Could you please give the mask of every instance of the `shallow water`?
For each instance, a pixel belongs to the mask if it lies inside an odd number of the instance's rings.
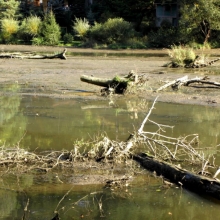
[[[62,219],[104,219],[144,219],[212,219],[220,214],[219,203],[209,198],[203,198],[188,191],[174,187],[164,189],[160,178],[156,178],[146,172],[138,177],[132,185],[122,189],[113,191],[103,188],[103,185],[75,186],[61,182],[62,178],[55,174],[35,175],[28,174],[1,176],[0,189],[1,198],[6,198],[0,204],[0,219],[21,219],[29,198],[27,219],[52,219],[54,210],[59,210]],[[17,91],[21,88],[17,85],[11,85],[1,90],[15,91],[14,95],[0,97],[0,145],[10,146],[15,145],[19,142],[20,147],[28,148],[30,150],[44,150],[51,149],[56,150],[71,149],[76,139],[90,139],[104,132],[113,140],[126,140],[130,133],[139,128],[152,103],[145,100],[135,98],[98,101],[82,99],[54,99],[35,96],[19,96]],[[155,121],[162,124],[174,125],[175,129],[168,129],[165,135],[172,135],[176,137],[196,133],[200,134],[200,147],[213,147],[204,152],[208,154],[214,153],[216,158],[216,165],[220,160],[218,150],[220,126],[220,113],[219,108],[204,106],[173,104],[162,103],[158,102],[155,107],[150,118]],[[148,123],[144,130],[153,131],[156,127]],[[62,200],[63,196],[69,191],[68,195]]]
[[[1,96],[0,101],[1,106],[0,111],[0,145],[12,146],[18,143],[22,147],[32,150],[49,150],[47,149],[60,150],[64,149],[68,150],[72,149],[74,141],[83,139],[87,140],[104,133],[111,139],[123,141],[127,139],[130,133],[139,128],[152,103],[142,99],[133,98],[125,99],[123,97],[113,101],[109,100],[98,101],[82,99],[57,99],[34,96],[21,96],[17,95]],[[219,134],[220,130],[219,119],[220,113],[218,108],[207,106],[186,105],[162,103],[158,102],[154,110],[151,115],[151,119],[159,123],[174,126],[174,129],[167,129],[166,134],[176,137],[196,133],[200,134],[200,145],[206,147],[216,146],[219,142]],[[152,131],[156,128],[151,124],[146,124],[146,130]]]
[[[0,219],[21,219],[24,214],[24,208],[29,200],[27,208],[26,219],[53,219],[55,210],[59,212],[61,219],[104,219],[120,219],[124,220],[155,219],[214,219],[220,214],[219,206],[219,202],[206,198],[201,197],[188,191],[173,187],[171,188],[163,188],[160,179],[142,177],[138,184],[122,189],[116,189],[113,191],[106,189],[99,185],[75,186],[64,184],[59,184],[52,181],[53,178],[47,180],[47,183],[31,185],[30,180],[30,176],[23,175],[20,179],[20,184],[13,188],[20,188],[17,191],[12,188],[5,185],[0,190],[1,197],[5,200],[0,205]]]

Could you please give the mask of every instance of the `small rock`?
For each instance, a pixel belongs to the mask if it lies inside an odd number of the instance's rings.
[[[160,72],[157,73],[159,74],[166,74],[168,72],[164,71],[160,71]]]

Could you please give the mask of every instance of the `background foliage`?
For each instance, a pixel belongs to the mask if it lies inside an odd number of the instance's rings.
[[[220,26],[219,22],[220,18],[220,0],[182,0],[184,1],[164,0],[159,1],[151,0],[93,0],[93,4],[89,4],[89,1],[73,0],[68,0],[68,5],[64,5],[63,0],[55,0],[51,3],[51,7],[46,12],[42,7],[37,7],[32,4],[28,4],[27,1],[21,2],[14,0],[7,0],[9,1],[0,0],[0,17],[1,23],[0,43],[22,43],[42,45],[59,45],[66,44],[74,46],[76,45],[85,47],[108,48],[116,49],[121,48],[135,48],[164,47],[169,48],[173,45],[191,45],[198,47],[203,44],[215,47],[220,47]],[[179,12],[180,18],[177,26],[175,27],[165,22],[161,27],[156,27],[156,2],[169,5],[178,2],[179,4]],[[9,31],[10,22],[14,30]],[[17,27],[15,31],[15,22]]]

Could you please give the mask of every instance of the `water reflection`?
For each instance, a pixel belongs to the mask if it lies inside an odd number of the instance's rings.
[[[103,218],[111,220],[115,219],[128,220],[151,219],[214,219],[220,214],[219,207],[219,203],[210,199],[201,197],[188,191],[174,187],[170,188],[163,188],[160,179],[154,179],[150,176],[147,181],[145,178],[145,184],[125,189],[114,189],[119,191],[115,193],[109,189],[105,189],[99,185],[79,186],[71,187],[70,185],[62,184],[45,184],[42,186],[26,188],[25,193],[21,191],[18,193],[14,191],[0,191],[1,195],[5,197],[4,203],[0,205],[0,219],[22,219],[23,211],[27,201],[29,198],[28,213],[28,219],[52,219],[55,210],[59,212],[61,219],[67,220],[72,219],[103,219]]]
[[[21,140],[25,132],[26,128],[26,122],[27,124],[26,118],[20,110],[21,98],[22,100],[21,96],[17,95],[18,90],[19,92],[20,86],[17,84],[12,84],[2,89],[4,93],[5,92],[9,92],[13,94],[14,92],[14,95],[10,96],[0,96],[0,147],[4,144],[12,146],[20,140]]]
[[[75,99],[56,99],[37,97],[32,96],[22,97],[16,95],[14,96],[1,96],[0,100],[1,104],[0,113],[0,144],[14,145],[20,140],[20,146],[34,150],[38,149],[41,150],[49,149],[60,150],[65,149],[70,150],[76,140],[86,139],[87,140],[101,133],[106,133],[109,138],[116,140],[126,140],[129,135],[134,129],[138,129],[148,110],[152,103],[142,99],[133,98],[116,100],[113,104],[107,101],[99,101]],[[200,106],[162,103],[158,102],[150,118],[158,123],[176,126],[173,130],[167,130],[165,135],[177,137],[195,133],[200,134],[200,147],[214,147],[219,144],[219,140],[220,124],[217,122],[220,115],[219,109],[207,106]],[[152,131],[156,128],[151,124],[146,124],[145,130]]]

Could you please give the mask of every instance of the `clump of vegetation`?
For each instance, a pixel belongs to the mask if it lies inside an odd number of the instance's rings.
[[[22,32],[31,36],[36,36],[38,34],[40,25],[41,23],[41,19],[39,17],[35,16],[31,16],[27,18],[22,21],[22,25],[21,26]]]
[[[82,19],[80,18],[76,18],[76,21],[74,22],[73,29],[75,31],[76,35],[77,36],[81,38],[81,39],[85,39],[86,36],[90,27],[89,22],[86,18]]]
[[[183,66],[187,64],[191,63],[195,60],[196,56],[194,49],[187,46],[181,46],[183,45],[178,46],[174,45],[170,47],[172,48],[168,50],[168,54],[172,61],[173,65],[178,66]]]
[[[30,43],[33,38],[37,36],[39,32],[39,28],[41,23],[41,21],[40,17],[34,16],[30,16],[23,20],[20,29],[19,34],[19,38],[26,42]]]
[[[39,29],[39,33],[38,37],[33,39],[33,44],[36,44],[36,41],[40,46],[40,44],[45,45],[58,45],[61,36],[61,32],[60,27],[56,22],[55,17],[53,13],[47,13],[49,14],[45,15],[44,19],[40,25]]]
[[[17,20],[12,19],[8,18],[5,18],[1,20],[1,27],[2,31],[1,36],[4,43],[13,43],[13,42],[15,39],[15,35],[18,31],[19,29],[19,25]]]
[[[72,44],[73,40],[74,40],[73,35],[69,33],[67,33],[63,36],[63,40],[65,45],[68,44]]]

